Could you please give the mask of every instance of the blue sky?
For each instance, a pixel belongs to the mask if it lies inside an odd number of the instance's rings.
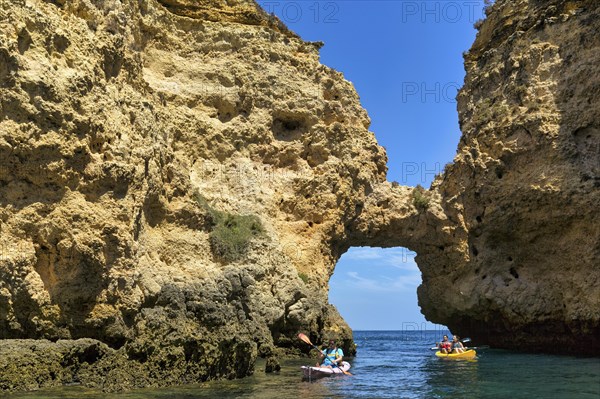
[[[474,22],[483,18],[483,0],[413,0],[358,1],[354,0],[332,1],[280,1],[258,0],[265,10],[275,13],[289,28],[308,41],[323,41],[325,45],[321,50],[321,62],[343,73],[346,79],[353,82],[372,121],[371,128],[380,144],[386,148],[388,156],[388,180],[411,186],[419,184],[428,187],[433,179],[454,156],[460,136],[455,97],[464,80],[463,53],[469,49],[475,38]],[[330,281],[330,299],[353,329],[406,329],[426,322],[417,305],[416,288],[421,282],[420,273],[414,261],[414,253],[404,248],[381,249],[377,248],[353,248],[342,256]]]

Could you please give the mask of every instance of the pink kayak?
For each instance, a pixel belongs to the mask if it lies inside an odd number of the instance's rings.
[[[351,366],[348,362],[343,361],[340,367],[331,368],[327,367],[316,367],[302,366],[303,376],[304,379],[313,379],[332,376],[341,376],[345,375],[344,372],[349,370]]]

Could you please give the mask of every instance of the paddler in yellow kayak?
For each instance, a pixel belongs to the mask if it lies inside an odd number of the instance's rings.
[[[450,353],[452,349],[452,342],[450,342],[447,335],[444,335],[442,341],[438,343],[436,343],[437,348],[439,348],[441,353],[446,354]]]
[[[452,352],[450,353],[464,353],[465,349],[464,345],[460,342],[458,334],[453,336],[452,345]]]

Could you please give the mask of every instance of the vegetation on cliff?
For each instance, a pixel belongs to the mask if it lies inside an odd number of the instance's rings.
[[[211,222],[210,242],[213,253],[218,257],[227,262],[232,262],[241,259],[246,253],[252,239],[265,236],[265,232],[260,220],[256,215],[235,215],[214,209],[202,195],[195,191],[193,196],[195,200],[209,217]]]

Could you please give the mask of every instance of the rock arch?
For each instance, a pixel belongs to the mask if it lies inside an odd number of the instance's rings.
[[[350,346],[350,331],[327,300],[327,283],[341,254],[351,246],[403,246],[415,250],[424,281],[417,293],[426,318],[496,346],[599,354],[600,249],[597,132],[600,108],[597,84],[599,7],[596,0],[496,1],[465,60],[467,78],[458,98],[462,137],[455,160],[426,192],[386,182],[386,155],[369,130],[370,121],[351,82],[319,62],[320,43],[306,43],[249,0],[222,3],[181,0],[101,2],[56,1],[27,6],[19,0],[0,8],[0,20],[9,28],[0,30],[0,249],[0,323],[2,338],[94,338],[114,348],[92,343],[98,356],[82,357],[98,363],[100,384],[117,389],[133,388],[131,379],[111,378],[106,370],[128,370],[142,384],[168,384],[252,373],[256,356],[272,356],[275,346],[291,351],[301,350],[294,336],[302,329],[316,338],[332,332],[343,334]],[[235,246],[243,242],[243,257],[224,262],[212,250],[210,238],[219,220]],[[246,240],[234,226],[248,214],[259,232]],[[57,258],[58,253],[74,246],[78,256]],[[69,352],[70,343],[64,342],[46,350]],[[59,384],[48,375],[39,380]]]

